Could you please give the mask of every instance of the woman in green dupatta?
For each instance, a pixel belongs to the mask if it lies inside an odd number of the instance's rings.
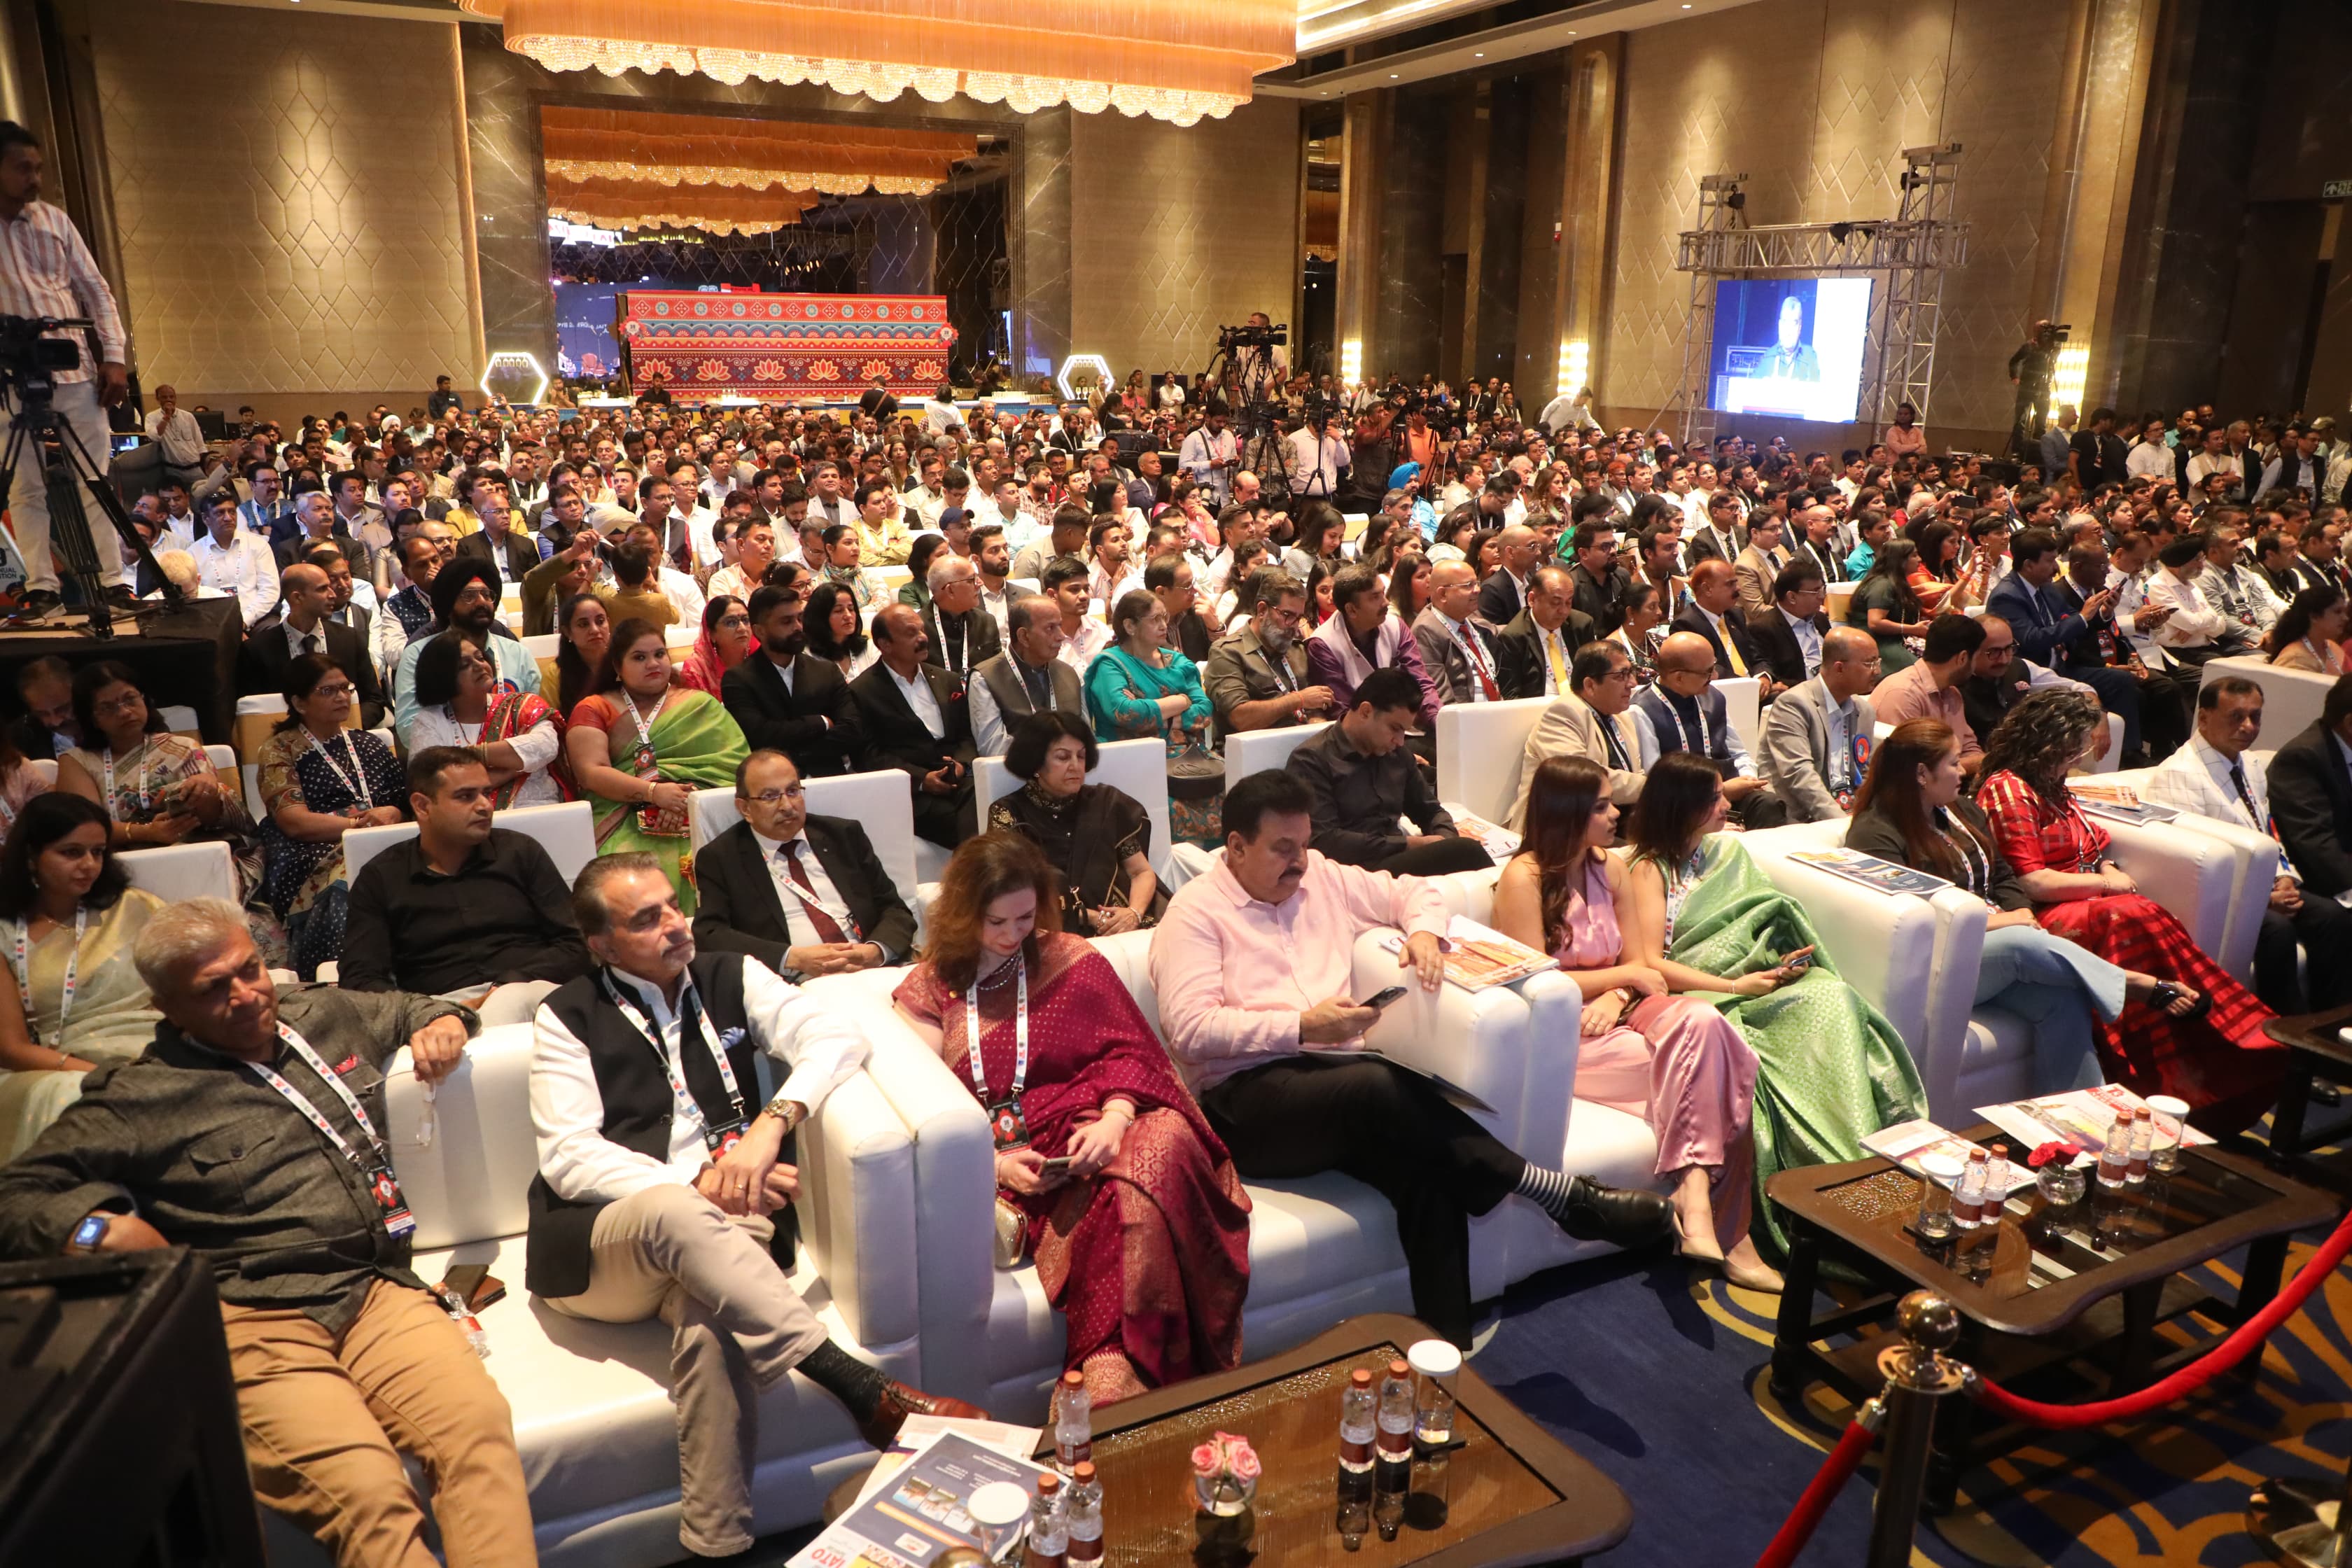
[[[1169,614],[1155,594],[1139,588],[1123,595],[1110,611],[1115,641],[1094,658],[1085,672],[1084,686],[1097,740],[1108,742],[1159,736],[1166,742],[1171,836],[1180,842],[1220,845],[1223,764],[1208,747],[1206,734],[1211,713],[1197,667],[1183,654],[1167,646]]]
[[[1923,1085],[1909,1053],[1885,1017],[1836,976],[1803,910],[1774,887],[1735,836],[1720,834],[1727,812],[1720,777],[1710,763],[1687,752],[1672,752],[1651,769],[1632,821],[1628,912],[1622,923],[1625,962],[1656,969],[1673,992],[1706,994],[1739,1027],[1759,1062],[1752,1116],[1759,1240],[1784,1256],[1787,1237],[1764,1188],[1778,1170],[1864,1158],[1861,1138],[1883,1127],[1927,1114]]]
[[[614,630],[593,694],[580,700],[569,719],[564,742],[574,779],[593,806],[599,855],[646,850],[658,858],[686,914],[693,915],[697,902],[691,874],[688,805],[694,789],[730,784],[748,750],[742,732],[717,698],[671,682],[671,661],[660,627],[633,618]]]

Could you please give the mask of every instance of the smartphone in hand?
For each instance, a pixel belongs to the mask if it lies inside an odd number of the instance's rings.
[[[1778,967],[1801,972],[1811,967],[1813,961],[1814,946],[1810,945],[1785,955]]]
[[[1395,985],[1387,988],[1354,1005],[1359,1006],[1378,1009],[1382,1009],[1401,999],[1408,993],[1403,985]]]

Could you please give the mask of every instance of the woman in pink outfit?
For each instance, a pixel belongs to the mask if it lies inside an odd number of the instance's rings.
[[[1495,922],[1507,935],[1554,955],[1585,996],[1574,1094],[1646,1119],[1658,1143],[1655,1173],[1675,1182],[1672,1198],[1684,1256],[1719,1265],[1730,1282],[1758,1290],[1779,1291],[1781,1277],[1763,1262],[1748,1236],[1753,1152],[1748,1131],[1758,1060],[1737,1027],[1717,1010],[1696,997],[1674,995],[1657,970],[1624,962],[1616,908],[1625,882],[1622,864],[1606,851],[1615,840],[1618,816],[1601,769],[1580,756],[1543,762],[1529,787],[1525,848],[1504,867],[1496,890]]]

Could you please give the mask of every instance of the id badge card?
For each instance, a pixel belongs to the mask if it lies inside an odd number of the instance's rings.
[[[724,1157],[742,1139],[747,1126],[742,1120],[738,1119],[718,1126],[707,1126],[703,1134],[707,1150],[715,1157]]]
[[[1008,1099],[989,1107],[989,1113],[997,1152],[1026,1147],[1029,1142],[1024,1115],[1018,1100]]]
[[[378,1168],[370,1176],[371,1192],[378,1205],[387,1234],[394,1238],[406,1237],[415,1231],[416,1222],[389,1168]]]

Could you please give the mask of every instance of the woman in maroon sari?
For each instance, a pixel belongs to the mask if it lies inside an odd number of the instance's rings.
[[[1026,837],[996,831],[966,842],[952,858],[929,915],[928,952],[895,995],[900,1013],[969,1085],[971,999],[976,996],[984,1091],[975,1090],[998,1130],[998,1195],[1020,1212],[1048,1299],[1066,1318],[1066,1368],[1080,1370],[1096,1405],[1239,1364],[1241,1311],[1247,1289],[1249,1205],[1233,1164],[1109,963],[1085,940],[1059,931],[1053,870]],[[1016,1017],[1025,1008],[1029,1039],[1025,1079],[1020,1075]],[[1047,1174],[1046,1160],[1068,1157],[1066,1174]]]

